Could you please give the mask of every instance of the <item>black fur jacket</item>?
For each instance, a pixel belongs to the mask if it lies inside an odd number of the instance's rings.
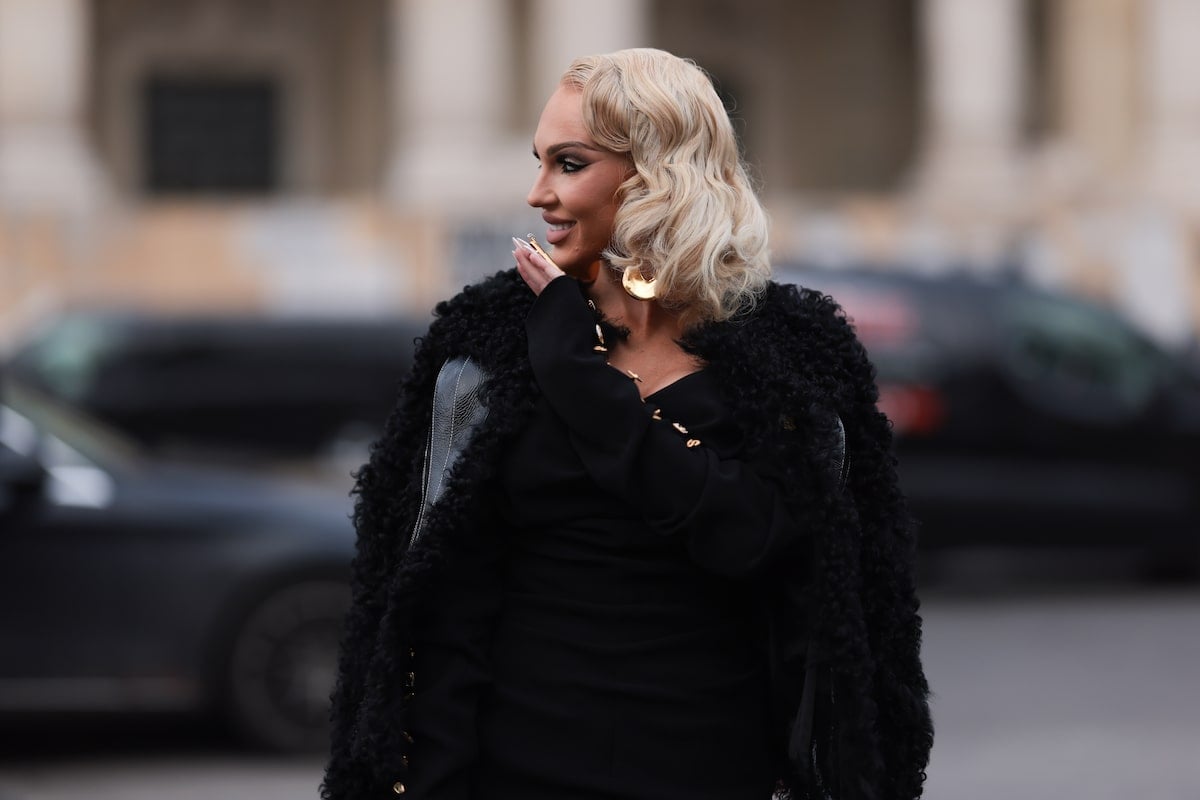
[[[743,425],[748,449],[782,464],[790,509],[808,530],[803,551],[782,559],[762,583],[764,610],[770,621],[773,694],[780,750],[788,753],[779,795],[794,798],[908,800],[920,796],[933,735],[920,656],[920,621],[913,577],[914,529],[897,484],[889,422],[877,409],[873,367],[834,300],[813,291],[771,284],[752,311],[733,321],[701,326],[683,344],[714,370],[726,404]],[[508,269],[439,305],[427,336],[419,341],[413,371],[403,382],[397,406],[357,478],[355,515],[358,537],[351,611],[348,615],[333,702],[332,752],[321,791],[325,800],[360,800],[393,796],[393,786],[403,780],[409,743],[404,728],[406,675],[412,670],[410,632],[422,600],[441,567],[481,524],[481,499],[505,448],[534,409],[538,391],[528,359],[525,317],[535,298],[514,270]],[[463,355],[476,359],[490,374],[481,392],[490,412],[448,478],[441,501],[428,513],[422,538],[408,546],[421,498],[423,454],[435,378],[446,358]],[[841,452],[836,417],[843,421],[850,468],[843,486],[836,467]]]

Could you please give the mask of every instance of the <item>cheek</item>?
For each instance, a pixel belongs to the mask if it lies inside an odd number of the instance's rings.
[[[610,200],[599,214],[599,216],[603,221],[604,227],[610,231],[614,226],[618,210],[618,206],[614,201]]]
[[[606,206],[593,206],[587,220],[588,238],[606,244],[610,237],[616,216],[614,207]]]

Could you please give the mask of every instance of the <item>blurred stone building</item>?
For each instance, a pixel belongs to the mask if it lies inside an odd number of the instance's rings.
[[[534,173],[528,146],[541,104],[572,56],[630,46],[658,46],[694,58],[710,71],[733,116],[771,212],[776,259],[923,270],[1014,271],[1111,300],[1160,338],[1172,342],[1193,331],[1200,308],[1196,235],[1200,204],[1200,2],[1190,0],[406,0],[0,0],[0,345],[31,321],[59,309],[85,305],[372,313],[422,309],[463,283],[511,264],[509,238],[541,224],[522,201]]]

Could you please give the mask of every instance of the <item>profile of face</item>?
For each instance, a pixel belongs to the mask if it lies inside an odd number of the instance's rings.
[[[533,153],[538,162],[538,174],[527,198],[529,205],[540,209],[547,228],[544,239],[553,247],[552,258],[565,273],[582,280],[594,280],[602,251],[609,245],[619,204],[616,191],[633,170],[627,157],[601,148],[589,137],[583,121],[581,90],[561,85],[549,99],[542,113],[533,141]]]

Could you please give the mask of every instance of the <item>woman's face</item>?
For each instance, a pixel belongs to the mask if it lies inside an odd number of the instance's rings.
[[[537,177],[527,198],[529,205],[541,209],[546,223],[545,240],[553,246],[552,257],[563,271],[578,278],[594,276],[592,268],[610,242],[618,204],[616,190],[632,171],[629,160],[624,156],[602,149],[591,140],[584,128],[580,90],[560,86],[545,105],[534,138],[534,155],[539,163]]]

